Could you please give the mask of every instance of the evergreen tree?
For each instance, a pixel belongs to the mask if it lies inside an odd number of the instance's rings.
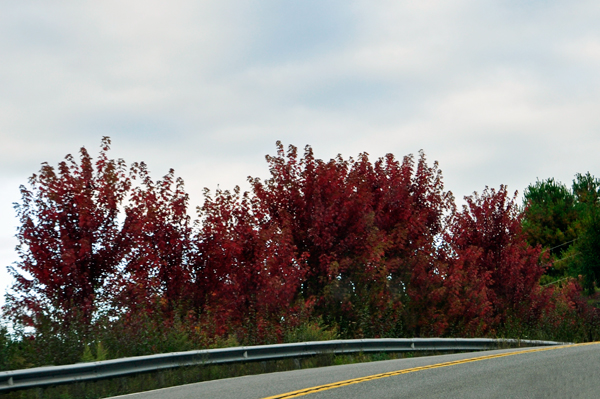
[[[562,258],[576,239],[579,233],[578,214],[575,195],[563,184],[554,180],[553,177],[528,186],[524,194],[524,203],[525,207],[523,225],[523,231],[529,244],[533,246],[540,245],[548,251],[554,259]],[[555,277],[563,276],[569,263],[559,262],[552,266],[546,273]]]
[[[584,287],[589,294],[594,293],[594,287],[600,280],[600,179],[596,178],[588,172],[585,175],[577,174],[573,182],[573,192],[577,202],[577,208],[582,232],[577,243],[575,248],[578,254],[579,273],[584,277]]]

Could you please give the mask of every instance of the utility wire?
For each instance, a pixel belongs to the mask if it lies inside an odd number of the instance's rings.
[[[577,238],[574,239],[569,241],[558,245],[554,247],[547,249],[546,249],[540,253],[542,254],[548,251],[552,251],[552,250],[560,247],[573,242],[579,239]]]
[[[560,259],[554,262],[548,263],[542,266],[546,266],[557,263],[562,261],[573,257],[580,254],[580,252],[577,252],[571,255]],[[543,287],[555,284],[565,280],[573,278],[574,277],[568,276],[567,277],[560,279],[540,286]]]
[[[555,261],[547,263],[541,266],[543,267],[551,265],[573,257],[580,254],[580,252],[577,252],[573,254]]]
[[[573,257],[581,253],[579,252],[577,252],[571,255],[560,259],[553,262],[551,263],[557,263],[562,261]]]
[[[573,278],[573,277],[568,276],[570,277],[566,277],[549,283],[542,285],[541,286],[541,287],[545,287],[546,286],[555,284],[565,280]]]

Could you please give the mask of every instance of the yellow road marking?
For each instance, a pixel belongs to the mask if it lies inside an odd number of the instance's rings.
[[[264,399],[285,399],[298,397],[318,392],[337,388],[345,386],[373,380],[395,376],[423,370],[438,368],[473,362],[521,354],[528,353],[545,351],[587,345],[600,344],[600,342],[591,342],[588,343],[565,345],[540,348],[482,356],[447,362],[413,368],[394,371],[341,381],[333,383],[303,389],[295,391],[263,398]]]

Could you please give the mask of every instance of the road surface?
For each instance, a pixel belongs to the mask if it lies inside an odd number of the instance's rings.
[[[117,397],[123,399],[178,399],[201,398],[243,399],[276,398],[280,399],[296,397],[311,399],[384,398],[571,398],[600,398],[600,343],[583,345],[499,350],[393,360],[282,372],[210,381]]]

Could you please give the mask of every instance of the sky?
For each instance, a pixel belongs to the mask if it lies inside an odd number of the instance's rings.
[[[346,158],[366,151],[373,160],[392,152],[398,158],[423,150],[429,162],[438,161],[444,175],[445,187],[459,199],[490,186],[507,185],[509,190],[522,192],[531,182],[552,177],[569,185],[577,172],[600,176],[600,1],[517,0],[423,0],[419,1],[385,0],[275,0],[66,1],[2,0],[0,8],[0,295],[11,282],[5,267],[17,261],[15,235],[18,224],[12,204],[20,200],[19,188],[45,162],[55,165],[84,146],[96,157],[103,135],[112,138],[111,158],[123,158],[126,162],[145,161],[156,180],[172,169],[185,180],[192,207],[202,204],[202,189],[246,187],[246,176],[269,177],[264,155],[275,153],[276,140],[302,148],[310,144],[318,158],[329,159],[339,154]]]

